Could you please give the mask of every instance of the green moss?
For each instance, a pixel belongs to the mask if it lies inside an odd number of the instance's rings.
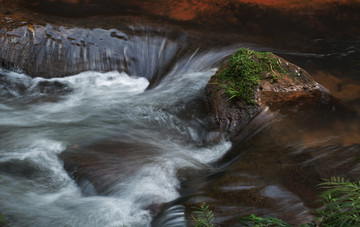
[[[278,75],[275,73],[287,73],[281,66],[277,58],[276,58],[269,52],[264,52],[264,53],[252,51],[248,49],[239,49],[229,59],[227,68],[217,75],[218,81],[218,85],[225,89],[229,97],[229,100],[234,100],[238,99],[247,103],[248,104],[255,104],[254,97],[255,99],[255,92],[262,79],[268,79],[273,82],[279,79]]]

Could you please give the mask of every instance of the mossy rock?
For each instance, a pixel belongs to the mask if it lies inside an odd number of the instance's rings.
[[[252,51],[248,49],[240,49],[234,53],[229,60],[226,67],[216,75],[218,81],[217,85],[224,89],[230,100],[232,101],[237,99],[246,103],[247,104],[256,104],[254,99],[256,90],[263,80],[273,83],[289,72],[282,66],[281,62],[282,61],[269,52],[264,53]]]
[[[205,102],[207,106],[212,127],[216,130],[228,132],[232,138],[258,114],[265,111],[282,112],[286,112],[291,111],[291,108],[306,108],[309,106],[324,106],[330,110],[336,106],[336,110],[345,110],[353,113],[353,108],[347,106],[337,99],[330,95],[328,91],[314,80],[306,71],[298,66],[291,63],[280,57],[268,52],[262,53],[253,51],[246,49],[240,49],[232,55],[228,61],[223,64],[214,76],[213,75],[205,89],[206,97]]]

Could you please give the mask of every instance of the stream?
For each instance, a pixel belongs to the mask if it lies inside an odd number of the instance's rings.
[[[356,160],[359,156],[360,127],[358,115],[348,117],[347,113],[333,111],[320,107],[303,108],[296,106],[284,114],[276,113],[259,115],[244,129],[237,143],[230,142],[227,134],[208,127],[209,121],[204,102],[204,89],[208,81],[224,60],[240,47],[261,51],[272,51],[302,66],[317,78],[325,80],[334,72],[342,72],[335,76],[341,77],[346,74],[346,65],[333,65],[334,60],[344,63],[358,46],[358,42],[348,44],[343,52],[333,51],[312,53],[266,47],[253,43],[243,42],[219,47],[195,46],[185,51],[183,47],[185,34],[178,39],[147,33],[130,35],[124,40],[109,34],[126,34],[116,30],[92,30],[59,28],[59,34],[76,34],[96,44],[117,46],[113,49],[82,48],[71,40],[61,45],[73,45],[74,51],[64,52],[69,57],[64,68],[75,67],[81,63],[72,64],[71,56],[75,59],[85,59],[87,70],[64,77],[45,78],[41,76],[31,77],[16,69],[0,68],[0,210],[11,226],[23,227],[32,226],[191,226],[190,204],[206,201],[211,203],[217,218],[215,223],[235,227],[239,216],[254,213],[281,217],[295,224],[313,220],[317,190],[313,192],[311,188],[318,183],[318,178],[339,175],[353,179],[359,176],[359,165]],[[50,39],[44,42],[44,47],[60,53],[61,49]],[[345,101],[359,109],[360,97],[356,94]],[[355,86],[359,86],[359,79],[354,73],[345,78]],[[12,31],[23,39],[28,35],[25,27]],[[118,60],[104,62],[102,56],[119,54]],[[119,70],[103,68],[102,64],[111,64]],[[42,60],[33,66],[46,68]],[[109,38],[101,41],[94,39],[101,36]],[[91,32],[98,34],[92,41]],[[51,29],[50,25],[38,29]],[[267,199],[259,201],[256,196]]]

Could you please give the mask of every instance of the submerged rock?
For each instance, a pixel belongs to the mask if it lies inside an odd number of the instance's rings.
[[[245,49],[239,49],[220,69],[210,80],[205,89],[206,95],[206,102],[210,117],[210,121],[213,127],[229,133],[233,141],[238,132],[243,128],[257,115],[262,111],[279,112],[285,113],[290,112],[295,112],[310,106],[314,106],[328,110],[334,114],[338,112],[354,114],[355,110],[329,94],[327,90],[319,84],[303,69],[289,62],[282,58],[271,53],[260,53]]]
[[[68,94],[74,90],[68,83],[54,80],[49,80],[38,78],[34,79],[25,75],[11,72],[7,71],[0,71],[0,97],[6,98],[15,97],[19,97],[23,98],[26,97],[30,97],[34,99],[40,98],[44,99],[48,101],[53,101],[58,100],[59,96],[63,96]]]
[[[23,95],[26,92],[28,85],[25,81],[18,79],[12,79],[3,75],[0,72],[0,97],[8,97],[19,96]]]
[[[68,84],[57,81],[52,81],[42,80],[44,81],[39,81],[38,83],[31,87],[30,92],[34,94],[34,93],[50,95],[65,95],[73,91],[73,90]]]

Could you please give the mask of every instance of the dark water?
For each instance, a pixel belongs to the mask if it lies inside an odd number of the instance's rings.
[[[174,38],[163,32],[152,32],[143,28],[131,28],[140,32],[99,29],[56,28],[52,34],[44,40],[31,35],[26,26],[10,32],[21,35],[2,42],[3,47],[18,43],[20,39],[43,44],[26,49],[19,61],[43,53],[33,61],[39,72],[50,70],[57,58],[68,56],[62,63],[65,70],[70,72],[80,66],[83,72],[59,78],[30,77],[19,71],[0,69],[0,89],[0,210],[12,226],[191,226],[191,204],[204,201],[210,204],[216,215],[216,223],[226,226],[236,226],[238,217],[252,213],[281,217],[294,224],[304,223],[314,218],[319,179],[337,175],[353,179],[359,176],[360,124],[359,115],[335,108],[331,104],[295,103],[280,111],[266,110],[255,118],[239,135],[236,142],[230,142],[226,134],[209,128],[204,100],[204,87],[222,61],[240,47],[263,51],[272,51],[306,69],[331,91],[359,110],[360,102],[360,83],[356,63],[350,64],[358,55],[359,41],[344,42],[340,40],[309,41],[313,46],[313,51],[289,50],[266,46],[259,43],[238,42],[233,44],[213,46],[189,44],[192,38],[181,32]],[[35,32],[52,31],[52,27],[35,26]],[[81,46],[87,42],[93,44]]]

